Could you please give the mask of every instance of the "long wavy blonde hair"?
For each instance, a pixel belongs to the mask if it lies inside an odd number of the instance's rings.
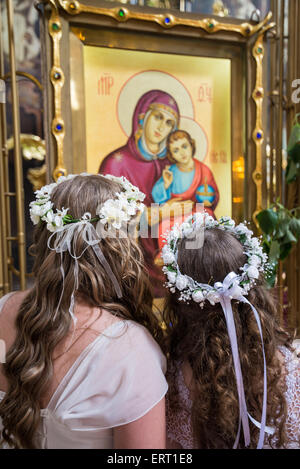
[[[35,283],[21,305],[16,320],[16,338],[6,357],[6,362],[3,367],[8,384],[8,390],[0,405],[0,415],[3,423],[2,440],[15,448],[34,448],[36,432],[40,423],[40,399],[53,374],[52,358],[55,347],[69,332],[72,320],[68,311],[74,284],[74,260],[67,251],[63,255],[63,266],[65,274],[64,291],[60,302],[62,289],[61,262],[60,256],[47,248],[47,242],[50,234],[44,222],[40,222],[35,231],[33,250],[36,256],[34,267]],[[136,240],[131,237],[108,237],[101,240],[101,248],[121,288],[122,298],[118,300],[114,287],[105,270],[91,248],[87,249],[79,260],[79,287],[77,293],[84,297],[91,306],[97,306],[123,318],[130,319],[144,325],[158,342],[162,343],[162,335],[158,321],[152,311],[153,298],[148,277],[144,269],[143,256]],[[51,200],[58,210],[68,206],[70,215],[80,219],[85,212],[90,212],[92,217],[96,216],[96,207],[119,192],[121,187],[118,183],[109,181],[101,175],[85,176],[78,175],[73,179],[61,183],[52,191]],[[83,241],[80,236],[73,243],[73,252],[82,252]]]
[[[237,434],[239,414],[239,404],[230,342],[224,314],[219,304],[213,306],[206,302],[202,310],[194,301],[187,305],[180,301],[178,292],[169,295],[164,313],[165,321],[168,327],[168,348],[169,362],[168,369],[169,391],[168,396],[170,412],[175,415],[180,406],[178,383],[179,364],[188,363],[192,371],[194,385],[192,393],[193,397],[191,418],[195,448],[214,449],[232,448]],[[251,289],[247,298],[257,310],[260,317],[263,334],[267,368],[268,393],[267,400],[267,424],[276,428],[275,435],[269,438],[269,444],[282,448],[286,443],[285,423],[287,412],[282,375],[282,364],[278,356],[278,346],[290,348],[291,338],[280,326],[277,319],[278,307],[271,294],[264,286],[263,280],[259,280],[256,286]],[[181,272],[190,276],[200,283],[222,282],[229,272],[237,272],[247,261],[242,245],[233,235],[219,229],[205,230],[204,247],[198,250],[186,249],[186,239],[181,241],[178,252],[178,263]],[[263,388],[263,370],[262,347],[259,331],[250,306],[234,300],[232,306],[236,328],[248,412],[259,422],[261,417]],[[251,440],[251,447],[256,448],[259,430],[250,422]],[[241,434],[239,447],[244,448],[243,438]]]

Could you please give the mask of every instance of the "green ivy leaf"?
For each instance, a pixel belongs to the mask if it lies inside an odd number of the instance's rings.
[[[280,260],[283,260],[287,257],[290,252],[292,248],[292,243],[284,243],[286,244],[281,244],[280,249]]]
[[[265,278],[267,283],[269,286],[269,287],[273,288],[275,285],[277,273],[277,268],[275,269]]]
[[[300,141],[298,141],[293,147],[293,148],[288,151],[288,155],[292,158],[293,162],[296,164],[300,162]],[[299,137],[300,139],[300,136]]]
[[[290,183],[296,180],[297,178],[298,173],[299,169],[298,170],[297,166],[291,158],[289,158],[288,161],[288,163],[286,171],[286,179],[287,183]]]
[[[266,209],[257,214],[256,218],[257,218],[260,227],[264,233],[269,234],[273,233],[276,227],[278,220],[278,213],[271,209]]]
[[[290,223],[290,229],[294,235],[298,240],[300,237],[300,219],[294,218],[293,217]]]
[[[269,255],[271,243],[273,241],[270,241],[265,238],[264,239],[262,245],[264,252],[265,252]]]
[[[271,243],[269,253],[269,261],[277,263],[280,256],[280,244],[278,241],[274,240]]]
[[[283,240],[284,245],[285,244],[298,242],[297,241],[297,239],[289,229],[287,229],[286,234]]]
[[[283,218],[281,215],[280,219],[281,218],[280,222],[279,222],[277,231],[276,236],[277,239],[286,237],[287,234],[289,230],[290,220],[290,218]]]

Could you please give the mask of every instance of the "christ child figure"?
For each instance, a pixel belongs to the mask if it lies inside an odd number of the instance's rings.
[[[161,178],[154,184],[152,191],[153,202],[163,205],[167,203],[171,205],[175,201],[190,201],[193,207],[192,211],[196,210],[196,203],[203,203],[205,211],[214,217],[214,212],[219,200],[219,191],[212,172],[205,164],[194,158],[196,150],[195,142],[187,131],[180,130],[176,130],[169,135],[167,141],[167,156],[171,164],[166,166],[163,170]],[[161,221],[159,232],[159,247],[162,248],[162,240],[161,235],[175,223],[181,223],[186,216],[184,213],[181,217],[172,218]]]

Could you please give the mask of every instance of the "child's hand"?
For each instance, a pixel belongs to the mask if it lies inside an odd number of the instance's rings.
[[[173,173],[169,170],[170,166],[165,166],[167,167],[163,170],[162,175],[164,181],[164,185],[165,189],[168,189],[173,181]]]
[[[190,214],[192,212],[194,203],[192,200],[182,200],[182,198],[178,197],[169,200],[163,205],[160,208],[160,221],[164,220],[165,218],[181,216],[186,216]]]

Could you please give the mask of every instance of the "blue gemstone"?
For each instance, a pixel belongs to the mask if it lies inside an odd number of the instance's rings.
[[[56,130],[61,131],[62,129],[62,125],[61,124],[57,124],[56,126]]]
[[[165,21],[166,24],[169,24],[170,22],[170,18],[166,17],[164,21]]]
[[[262,137],[262,133],[258,132],[256,136],[257,136],[257,139],[261,139]]]

